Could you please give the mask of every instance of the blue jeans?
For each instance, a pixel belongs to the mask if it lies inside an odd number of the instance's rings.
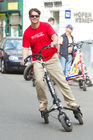
[[[60,59],[60,60],[64,74],[66,77],[70,71],[72,60],[72,55],[70,54],[68,54],[68,59],[65,59],[65,58],[61,56]]]

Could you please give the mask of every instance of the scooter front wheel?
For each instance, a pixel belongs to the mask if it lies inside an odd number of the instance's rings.
[[[33,65],[31,64],[25,68],[23,75],[25,80],[30,81],[32,78],[33,80],[33,77],[34,73],[32,69],[33,69]]]
[[[63,114],[58,116],[58,120],[59,120],[62,126],[65,130],[65,131],[70,132],[72,131],[72,124],[68,117],[63,113]]]

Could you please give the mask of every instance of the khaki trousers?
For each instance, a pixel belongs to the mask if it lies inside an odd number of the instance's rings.
[[[45,62],[45,65],[48,72],[51,76],[54,81],[61,91],[62,95],[63,94],[65,102],[66,100],[67,105],[71,105],[69,104],[75,102],[75,98],[73,96],[70,88],[66,80],[62,70],[62,67],[57,54],[53,54],[55,55],[49,60]],[[44,77],[44,71],[40,62],[41,61],[36,60],[35,62],[34,60],[34,71],[36,80],[36,84],[37,96],[40,103],[48,103],[48,101],[46,93],[46,83]]]

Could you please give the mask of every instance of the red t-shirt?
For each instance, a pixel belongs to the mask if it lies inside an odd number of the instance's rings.
[[[31,24],[25,31],[23,37],[23,46],[24,48],[28,48],[31,47],[32,53],[33,54],[34,54],[38,53],[41,48],[47,45],[51,44],[52,40],[51,38],[53,34],[56,34],[52,27],[48,23],[42,22],[40,22],[40,24],[38,28],[37,29],[33,29],[31,26]],[[45,49],[42,51],[42,55],[43,55],[46,61],[50,59],[57,51],[57,48],[55,47],[53,48]],[[34,58],[33,59],[34,61]]]

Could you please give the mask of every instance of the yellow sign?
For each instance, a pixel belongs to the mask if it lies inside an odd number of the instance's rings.
[[[14,2],[16,3],[8,3],[8,10],[18,10],[18,2]]]
[[[5,16],[5,14],[1,13],[0,12],[0,16]]]
[[[3,18],[1,19],[5,18],[5,14],[1,13],[0,14],[0,18]]]

